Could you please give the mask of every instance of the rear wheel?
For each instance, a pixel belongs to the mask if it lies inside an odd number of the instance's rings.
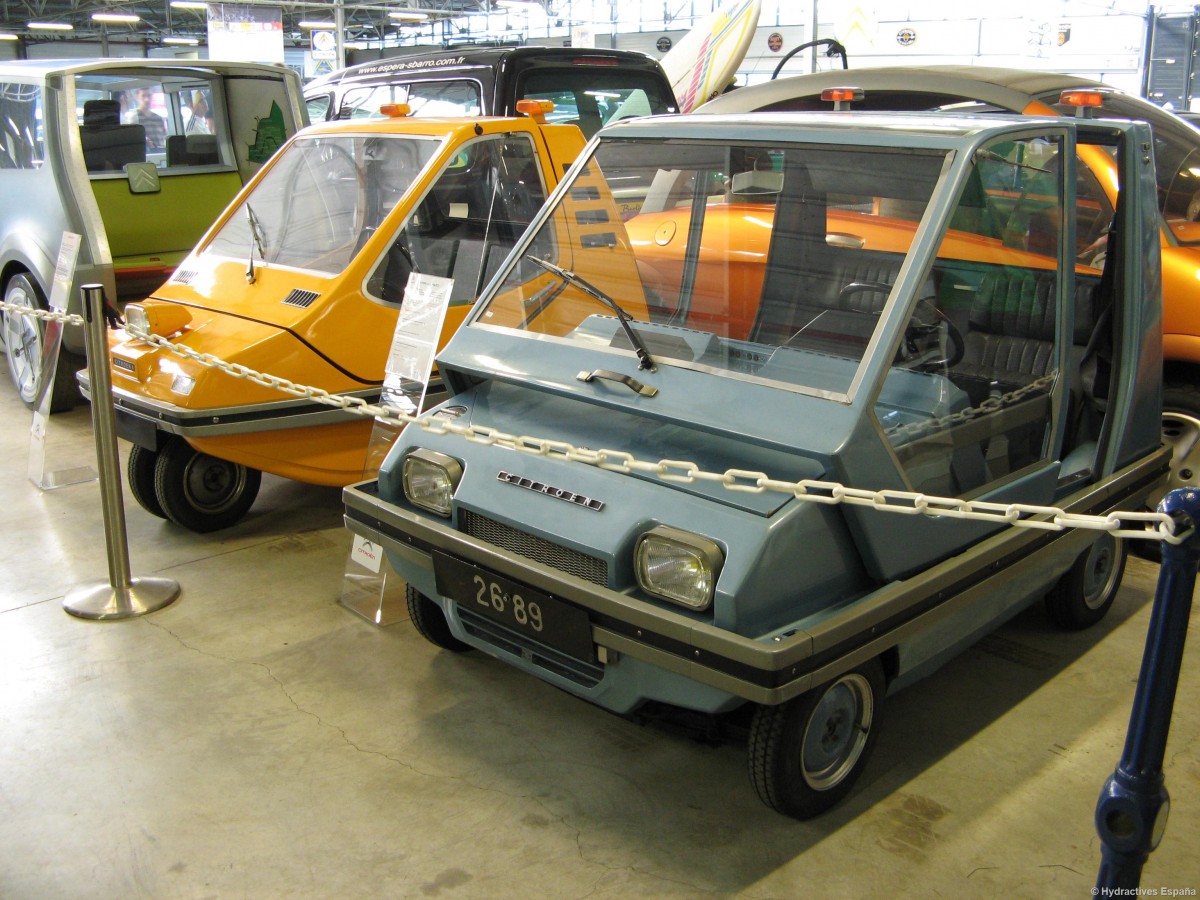
[[[411,621],[419,633],[426,639],[440,648],[454,652],[466,652],[473,648],[456,638],[451,631],[442,609],[434,601],[422,594],[410,585],[406,585],[406,602]]]
[[[193,531],[205,533],[229,527],[245,516],[256,498],[261,482],[261,471],[198,452],[182,439],[173,439],[159,451],[155,469],[155,495],[168,520]]]
[[[1122,539],[1103,533],[1075,562],[1046,596],[1045,602],[1048,613],[1053,622],[1060,627],[1075,630],[1086,628],[1099,622],[1110,609],[1120,585],[1127,557],[1127,543]]]
[[[42,382],[43,353],[45,324],[37,318],[6,310],[0,322],[8,371],[22,401],[29,409],[37,409],[45,387]],[[83,364],[83,357],[63,349],[60,353],[53,383],[50,407],[51,412],[65,411],[73,407],[81,398],[75,380],[75,373]],[[47,306],[41,291],[27,274],[19,274],[10,279],[4,295],[5,303],[31,310],[45,310]]]
[[[156,469],[158,456],[156,452],[135,444],[130,451],[127,464],[127,479],[132,495],[141,507],[151,514],[160,518],[167,518],[166,513],[158,500],[156,492]]]
[[[749,743],[749,767],[751,780],[762,802],[782,813],[803,820],[828,810],[846,796],[861,773],[876,741],[877,719],[885,688],[883,670],[877,658],[839,677],[833,681],[779,706],[760,706],[752,719]]]

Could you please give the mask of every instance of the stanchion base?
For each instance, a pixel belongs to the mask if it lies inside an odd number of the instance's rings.
[[[63,609],[70,614],[85,619],[103,620],[132,618],[161,609],[175,600],[180,592],[180,585],[172,579],[156,577],[133,578],[128,588],[116,588],[107,582],[78,586],[70,590],[63,601]]]

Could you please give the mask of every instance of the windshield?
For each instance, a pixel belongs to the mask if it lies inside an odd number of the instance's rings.
[[[201,253],[245,259],[253,253],[255,261],[308,269],[333,275],[342,271],[403,196],[438,149],[438,139],[391,135],[335,135],[298,138],[283,152],[249,196],[245,197]]]
[[[513,329],[546,339],[628,352],[637,363],[643,349],[655,365],[678,365],[810,391],[845,393],[865,353],[947,158],[943,151],[822,144],[736,144],[670,140],[609,140],[602,140],[525,251],[475,318],[476,325]]]

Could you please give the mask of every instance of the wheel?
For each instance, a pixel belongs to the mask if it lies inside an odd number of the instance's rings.
[[[877,658],[783,705],[757,707],[751,725],[749,743],[749,768],[751,780],[761,800],[778,812],[800,819],[810,818],[831,808],[845,797],[860,774],[875,743],[877,718],[886,686],[882,668]]]
[[[44,388],[41,382],[44,324],[34,317],[6,311],[0,324],[9,374],[23,403],[30,409],[36,409],[41,401]],[[70,409],[81,399],[75,380],[75,373],[84,364],[81,356],[61,349],[52,388],[50,412],[58,412]],[[29,276],[20,273],[9,281],[4,297],[6,303],[32,310],[47,309],[40,290]]]
[[[1073,564],[1046,596],[1045,603],[1050,618],[1059,627],[1075,630],[1086,628],[1100,621],[1111,607],[1121,581],[1127,557],[1127,545],[1124,539],[1103,533]]]
[[[1200,387],[1189,383],[1171,383],[1163,385],[1162,442],[1173,450],[1168,477],[1161,491],[1148,498],[1146,508],[1154,511],[1165,494],[1173,489],[1200,484]],[[1161,561],[1161,546],[1157,541],[1139,540],[1133,543],[1133,552],[1146,559],[1156,562]]]
[[[261,483],[261,474],[258,470],[201,453],[181,439],[168,442],[159,453],[155,468],[155,494],[159,504],[170,521],[195,532],[204,533],[222,529],[234,524],[244,516],[254,502]]]
[[[166,514],[157,498],[155,482],[157,460],[158,456],[156,452],[135,444],[130,451],[127,464],[127,479],[132,495],[141,507],[151,514],[160,518],[167,518]]]
[[[406,585],[406,602],[411,621],[419,633],[434,645],[446,650],[459,653],[471,650],[470,646],[456,638],[451,631],[442,609],[433,601],[419,592],[410,585]]]
[[[898,355],[902,365],[915,369],[934,371],[954,366],[960,362],[965,354],[965,339],[955,324],[935,305],[926,298],[917,302],[916,310],[907,327]],[[943,343],[941,339],[943,333],[948,340],[949,347],[943,355]],[[926,319],[920,318],[923,310],[927,315]]]

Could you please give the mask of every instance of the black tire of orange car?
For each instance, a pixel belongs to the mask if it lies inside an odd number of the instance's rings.
[[[454,636],[442,610],[434,601],[422,594],[410,585],[406,585],[406,602],[410,618],[417,631],[428,641],[442,649],[458,653],[469,651],[471,647]]]
[[[55,413],[70,410],[82,400],[76,379],[76,372],[85,366],[86,361],[83,355],[61,348],[53,382],[49,411]],[[34,309],[48,310],[44,292],[32,277],[23,273],[12,277],[5,288],[4,301],[14,305],[24,305]],[[10,376],[25,406],[36,410],[41,402],[45,386],[40,384],[37,390],[23,390],[18,382],[17,365],[12,355],[15,351],[5,343],[5,354]],[[37,340],[35,365],[39,368],[36,378],[40,381],[40,369],[45,326],[42,322],[31,318],[16,323],[16,313],[4,312],[3,317],[5,336],[10,335],[10,326],[36,329]],[[30,352],[26,346],[22,352]]]
[[[155,480],[158,453],[136,444],[131,447],[127,463],[127,480],[132,496],[143,509],[156,517],[163,518],[168,517],[157,499]]]
[[[1146,510],[1154,511],[1167,490],[1187,485],[1200,485],[1200,444],[1200,385],[1187,381],[1172,380],[1164,382],[1162,431],[1164,443],[1171,445],[1174,451],[1169,479],[1164,489],[1147,499]],[[1155,563],[1161,562],[1161,544],[1157,541],[1139,540],[1131,542],[1131,552],[1142,558]],[[1195,450],[1180,456],[1194,440]]]
[[[155,469],[155,494],[167,518],[174,523],[197,533],[206,533],[229,527],[243,518],[255,500],[261,483],[261,471],[198,452],[182,439],[170,441],[159,451]]]
[[[778,706],[757,706],[751,724],[748,748],[749,776],[761,800],[776,811],[798,819],[808,819],[829,810],[847,795],[867,763],[877,738],[879,714],[886,686],[882,665],[874,658],[830,682]]]
[[[1045,606],[1051,619],[1058,627],[1071,630],[1080,630],[1096,624],[1109,612],[1118,591],[1127,560],[1128,542],[1108,534],[1102,534],[1097,540],[1079,556],[1072,566],[1046,595]]]

